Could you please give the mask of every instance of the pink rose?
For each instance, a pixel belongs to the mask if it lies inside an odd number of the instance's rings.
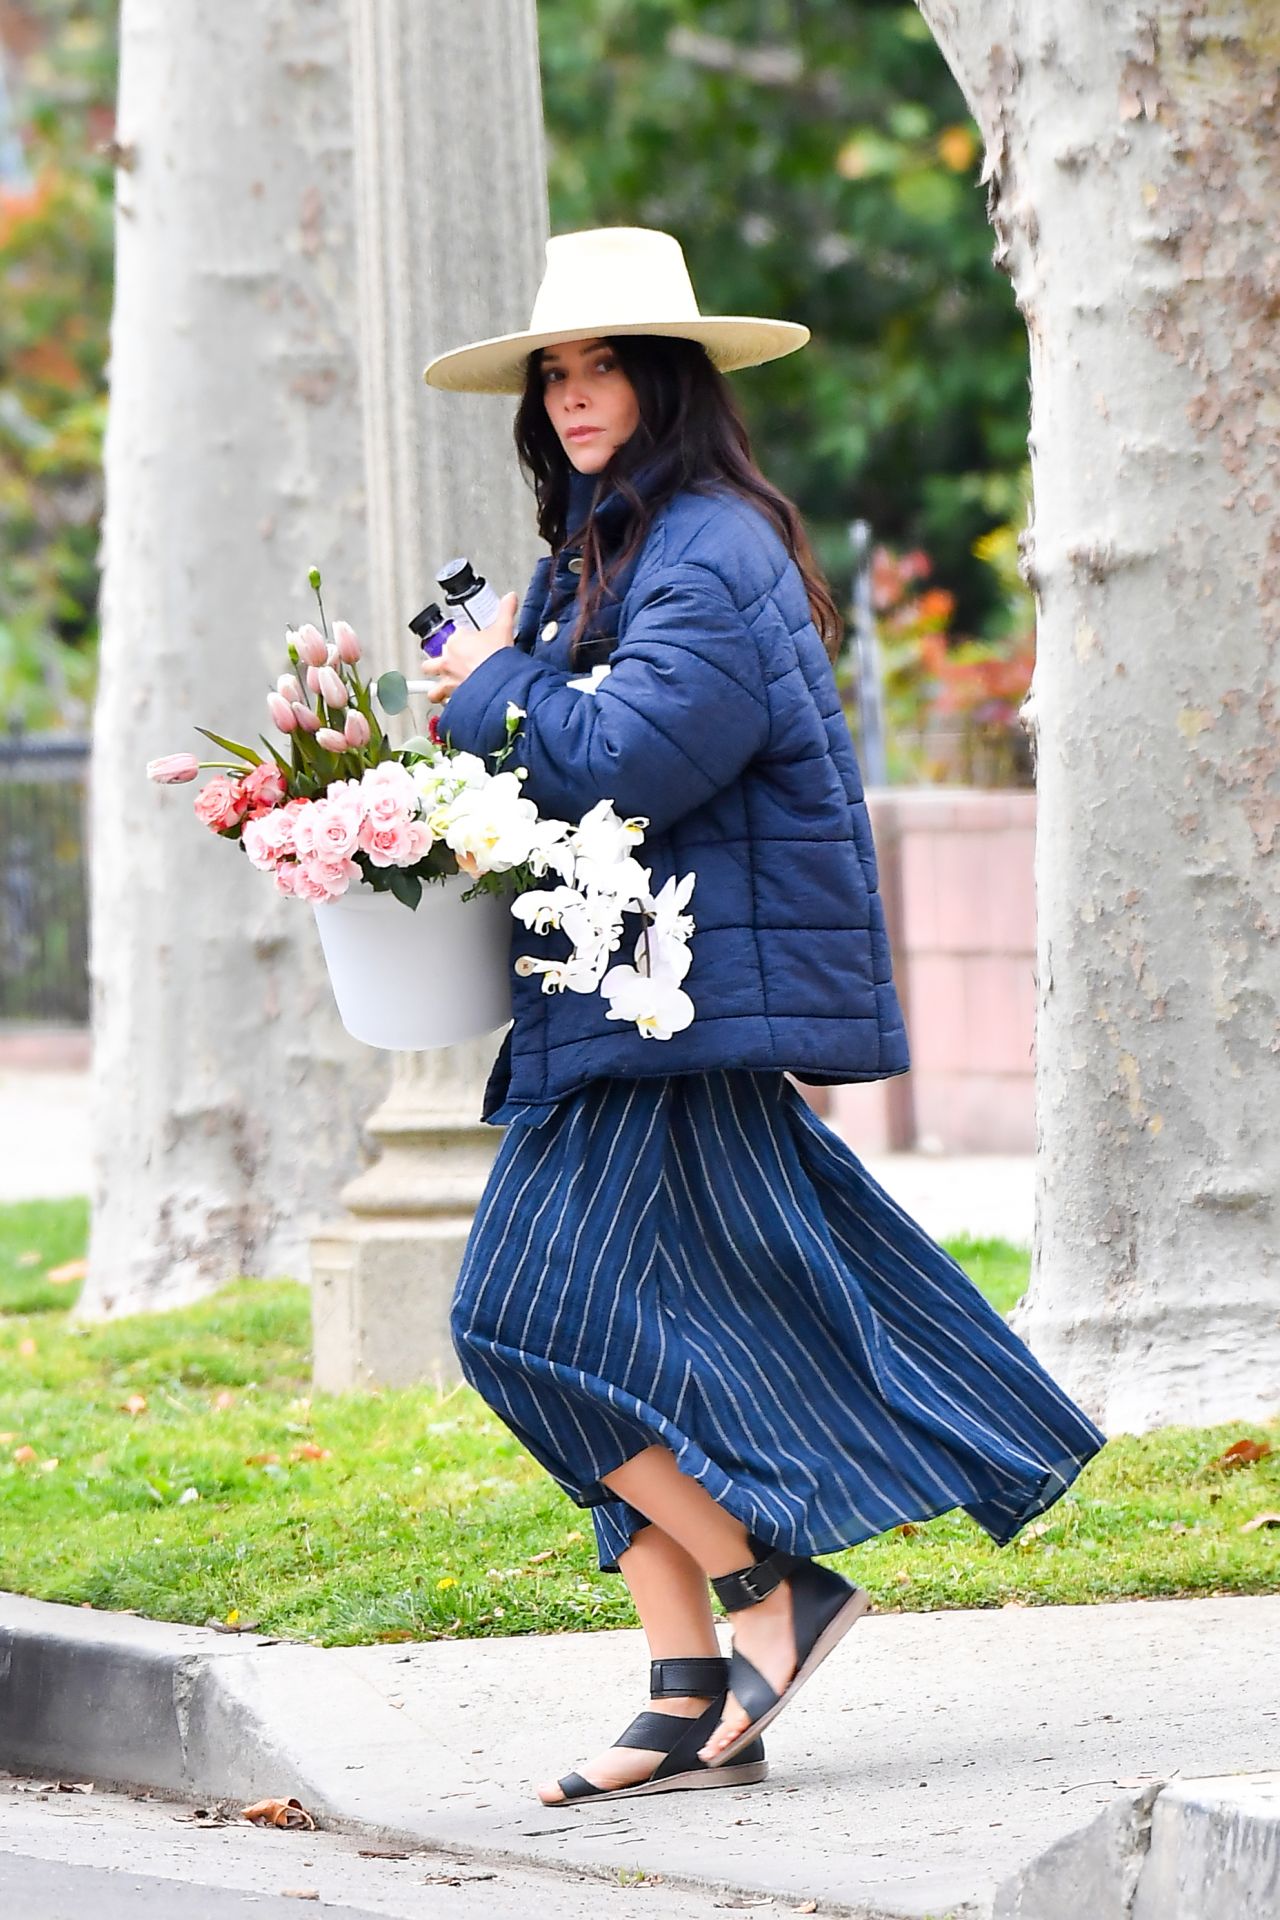
[[[292,857],[295,852],[292,833],[292,822],[286,818],[284,809],[273,809],[262,815],[247,820],[242,830],[241,843],[252,865],[260,871],[274,871],[283,859]]]
[[[331,861],[303,861],[298,866],[294,881],[294,891],[296,896],[312,902],[323,902],[340,897],[352,882],[361,879],[361,871],[357,862],[349,857]]]
[[[411,775],[402,762],[386,761],[364,773],[361,782],[368,817],[380,826],[406,820],[417,811],[417,789]]]
[[[207,783],[195,797],[194,806],[197,818],[216,832],[226,833],[241,822],[249,802],[243,795],[241,782],[221,774]]]
[[[247,796],[251,818],[255,819],[279,806],[285,799],[287,792],[287,780],[285,774],[274,760],[265,760],[250,770],[241,781],[242,793]]]
[[[176,753],[150,760],[147,764],[146,771],[147,778],[162,784],[178,784],[193,780],[200,769],[196,755],[189,753]]]
[[[421,856],[420,847],[419,823],[401,817],[381,823],[370,814],[360,828],[359,845],[376,867],[410,866]]]
[[[305,863],[328,862],[336,863],[352,853],[357,845],[360,828],[359,818],[349,803],[330,801],[327,797],[310,804],[309,811],[294,822],[293,835],[297,854]]]

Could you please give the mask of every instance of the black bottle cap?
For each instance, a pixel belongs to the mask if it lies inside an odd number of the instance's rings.
[[[445,618],[438,603],[431,602],[408,622],[409,628],[421,639],[425,639],[438,627],[444,623]]]
[[[436,578],[444,592],[447,601],[454,602],[466,598],[477,590],[482,583],[476,574],[470,561],[463,556],[450,561],[437,573]]]

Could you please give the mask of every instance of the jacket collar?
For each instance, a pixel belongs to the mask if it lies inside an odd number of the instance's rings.
[[[579,552],[596,484],[596,475],[580,473],[575,469],[570,471],[566,512],[566,551]],[[618,488],[614,487],[608,491],[590,516],[598,527],[606,550],[618,541],[624,530],[631,509],[630,504]],[[631,484],[645,498],[660,485],[668,468],[668,461],[655,454],[640,463],[630,476]]]

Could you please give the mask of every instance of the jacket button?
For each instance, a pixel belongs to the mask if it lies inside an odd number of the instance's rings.
[[[551,620],[544,625],[541,631],[540,637],[543,642],[548,642],[554,639],[558,631],[558,622]]]

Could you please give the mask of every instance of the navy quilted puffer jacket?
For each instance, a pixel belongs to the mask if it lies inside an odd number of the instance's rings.
[[[545,814],[575,821],[606,796],[622,816],[645,815],[650,823],[636,852],[655,893],[668,878],[695,871],[691,968],[683,984],[696,1009],[692,1024],[666,1041],[643,1037],[631,1023],[610,1019],[599,993],[543,992],[540,976],[513,976],[513,1019],[485,1091],[482,1118],[499,1125],[525,1105],[547,1105],[600,1076],[629,1078],[732,1067],[787,1070],[812,1085],[876,1080],[908,1070],[908,1045],[893,978],[871,830],[856,757],[799,571],[766,517],[728,488],[709,492],[681,491],[657,514],[641,552],[569,659],[577,579],[572,548],[538,562],[518,623],[516,644],[485,659],[453,693],[440,726],[453,747],[486,755],[503,745],[508,701],[527,710],[509,766],[527,766],[523,792]],[[558,958],[571,950],[562,931],[535,934],[513,919],[512,962],[523,953]],[[618,537],[627,507],[615,492],[596,509],[602,538]],[[612,668],[593,693],[566,684],[602,660]],[[640,919],[629,915],[617,961],[630,963]]]

